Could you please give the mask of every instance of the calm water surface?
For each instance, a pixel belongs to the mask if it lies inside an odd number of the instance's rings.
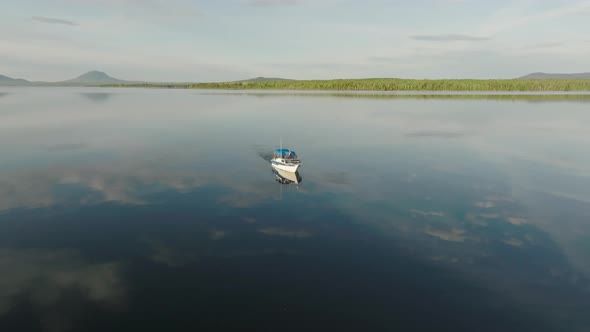
[[[330,93],[309,94],[175,90],[67,88],[0,88],[0,331],[248,331],[590,331],[590,95],[548,97],[347,96]],[[300,184],[283,185],[276,181],[267,158],[282,137],[284,146],[295,149],[303,160]]]

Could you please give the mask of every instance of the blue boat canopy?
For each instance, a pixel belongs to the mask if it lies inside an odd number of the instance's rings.
[[[296,152],[288,149],[277,149],[273,152],[277,155],[279,155],[282,157],[289,157],[289,156],[293,157],[297,157]]]

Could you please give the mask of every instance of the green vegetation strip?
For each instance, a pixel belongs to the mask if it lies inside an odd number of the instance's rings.
[[[496,91],[500,92],[521,91],[554,91],[558,92],[569,91],[590,91],[590,80],[572,80],[550,79],[524,80],[520,79],[500,80],[420,80],[398,79],[341,79],[337,80],[311,80],[289,81],[241,82],[163,84],[153,83],[123,84],[110,84],[101,86],[116,87],[172,88],[213,89],[242,90],[314,90],[337,91]]]

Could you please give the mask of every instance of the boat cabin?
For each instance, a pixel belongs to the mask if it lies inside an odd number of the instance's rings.
[[[277,160],[277,159],[284,163],[294,163],[292,164],[300,163],[300,160],[295,151],[287,149],[275,149],[273,159]]]

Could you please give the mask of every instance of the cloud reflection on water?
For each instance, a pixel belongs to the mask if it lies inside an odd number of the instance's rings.
[[[304,96],[260,99],[173,91],[136,92],[142,96],[126,95],[108,100],[109,108],[88,99],[85,104],[69,106],[67,102],[50,98],[51,122],[45,109],[27,114],[9,112],[2,115],[11,131],[1,131],[0,153],[0,217],[7,232],[24,214],[33,219],[51,212],[57,222],[69,215],[68,225],[53,225],[58,230],[90,228],[113,230],[112,251],[136,250],[130,256],[170,270],[191,267],[221,258],[289,255],[316,248],[356,248],[357,242],[369,239],[373,245],[387,245],[388,253],[403,254],[477,281],[496,294],[510,293],[510,299],[524,306],[552,307],[550,301],[580,305],[587,282],[589,253],[582,240],[590,234],[590,211],[582,198],[588,197],[590,159],[579,151],[587,140],[587,111],[570,102],[561,114],[551,104],[506,103],[502,100],[429,99],[425,101],[406,98],[315,98],[312,103]],[[101,291],[88,276],[90,270],[106,280],[113,280],[105,265],[87,260],[84,254],[56,254],[57,258],[46,258],[55,250],[48,248],[28,253],[10,247],[0,254],[20,258],[22,265],[7,257],[14,270],[25,269],[33,275],[48,276],[48,283],[58,283],[59,269],[81,281],[60,284],[89,294],[90,301],[101,302],[101,293],[115,300],[124,292],[114,280],[111,293]],[[303,157],[302,176],[306,179],[299,187],[276,184],[266,154],[282,134]],[[279,112],[286,125],[265,126]],[[15,278],[3,277],[15,289],[26,289]],[[78,111],[87,107],[101,109],[100,116]],[[45,272],[31,268],[51,265],[58,268]],[[580,292],[577,297],[567,295],[572,288]],[[65,101],[82,102],[66,94]],[[6,300],[4,305],[9,311],[14,303]],[[50,127],[52,132],[31,130]],[[85,248],[91,253],[105,248]],[[73,261],[73,268],[60,261]],[[537,288],[545,284],[551,292]],[[275,200],[282,192],[284,200]]]
[[[113,93],[91,92],[82,92],[79,94],[88,100],[91,101],[95,103],[105,103],[109,101],[112,97],[118,95],[114,93]]]
[[[59,308],[66,308],[71,305],[70,301],[79,301],[78,305],[88,301],[109,310],[117,310],[123,306],[126,294],[124,285],[120,277],[120,265],[114,262],[102,263],[96,263],[86,262],[77,251],[37,249],[0,249],[0,318],[14,310],[16,306],[23,302],[30,304],[35,311],[41,313],[40,321],[44,330],[49,331],[70,331],[75,320],[80,318],[73,313],[67,314]],[[76,292],[76,296],[72,296],[72,292]]]

